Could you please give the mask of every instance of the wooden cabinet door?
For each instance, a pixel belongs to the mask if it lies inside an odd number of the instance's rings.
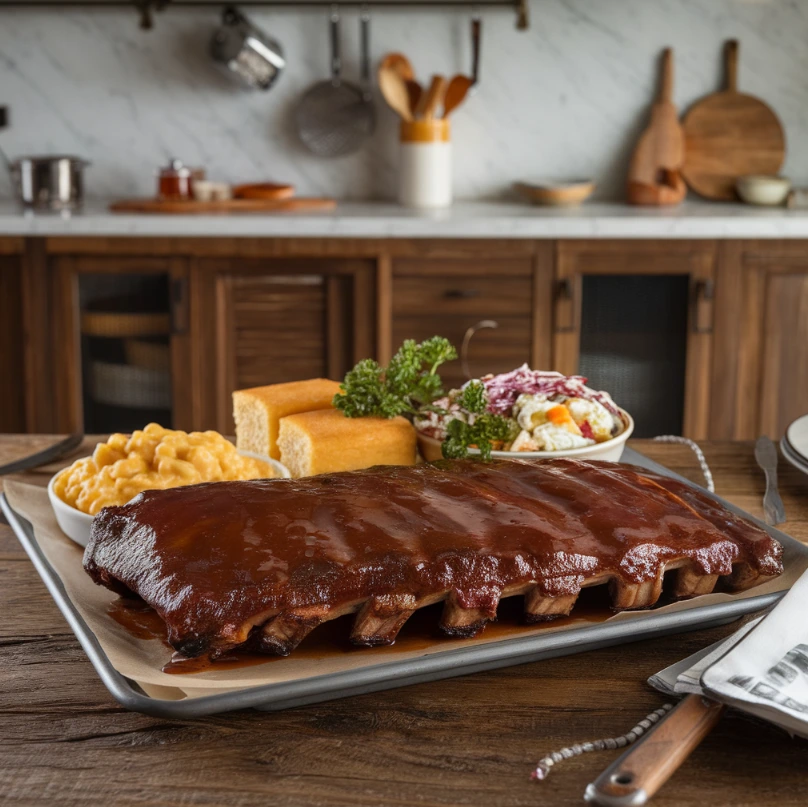
[[[19,246],[13,238],[6,241],[0,238],[0,377],[5,381],[3,393],[0,397],[0,433],[24,432],[26,421],[26,388],[24,366],[24,324],[21,305],[23,284],[22,263]]]
[[[374,262],[341,260],[241,260],[229,259],[202,259],[195,266],[191,297],[191,314],[194,363],[191,383],[198,397],[194,404],[194,428],[214,428],[226,434],[234,432],[231,397],[233,390],[316,377],[328,377],[339,381],[357,359],[373,355],[373,305],[372,296]]]
[[[470,377],[509,371],[525,363],[544,363],[547,357],[538,355],[547,345],[549,340],[537,338],[543,323],[549,329],[549,318],[535,313],[539,270],[531,257],[512,257],[496,259],[475,258],[459,259],[402,258],[394,260],[392,276],[392,350],[396,349],[406,338],[421,341],[435,335],[446,336],[461,352],[466,331],[482,322],[496,323],[496,327],[484,327],[477,331],[468,347],[466,367],[458,359],[441,367],[445,389],[457,388]]]
[[[652,390],[655,383],[668,380],[676,373],[683,399],[675,404],[681,408],[681,434],[696,439],[707,438],[709,429],[711,360],[713,336],[713,297],[716,247],[714,242],[606,241],[558,242],[554,296],[553,367],[566,374],[576,374],[582,369],[582,333],[587,334],[590,350],[593,340],[601,339],[603,353],[607,362],[610,349],[615,362],[620,362],[620,350],[630,347],[635,356],[625,356],[623,368],[612,372],[622,373],[627,390],[644,385],[646,391]],[[676,337],[682,342],[681,360],[671,360],[669,367],[659,363],[651,344],[647,345],[648,356],[643,355],[642,328],[634,324],[644,315],[641,278],[672,278],[671,289],[676,291],[676,312],[665,310],[665,314],[680,320]],[[598,334],[598,325],[585,319],[594,314],[584,306],[585,284],[592,278],[592,288],[604,290],[603,281],[609,278],[619,279],[612,289],[633,288],[636,293],[613,299],[606,317],[613,334]],[[638,423],[640,435],[648,430]],[[618,337],[609,344],[609,335]]]
[[[727,242],[722,247],[719,278],[720,282],[716,325],[718,330],[716,356],[717,373],[713,387],[713,395],[717,403],[712,430],[717,438],[754,439],[763,434],[779,440],[792,420],[808,412],[808,242],[763,242]]]
[[[31,370],[36,376],[32,384],[37,399],[31,409],[28,430],[62,433],[86,429],[103,432],[112,429],[130,430],[135,424],[144,426],[150,416],[134,409],[125,415],[127,426],[111,413],[100,428],[85,409],[86,386],[93,370],[82,357],[82,317],[86,302],[84,293],[94,284],[101,288],[100,298],[111,301],[111,310],[124,315],[129,312],[124,303],[132,293],[132,279],[160,278],[162,291],[153,301],[156,310],[166,311],[170,320],[170,333],[167,338],[170,370],[171,422],[162,425],[177,425],[186,421],[190,406],[190,389],[187,383],[188,351],[187,319],[183,293],[187,278],[187,262],[184,258],[122,255],[112,252],[106,255],[64,254],[49,256],[39,249],[25,268],[45,289],[37,289],[37,300],[29,301],[26,312],[34,357],[42,353],[48,358],[42,366]],[[118,348],[123,349],[127,334],[110,333]],[[128,365],[130,361],[117,357],[110,362]],[[32,302],[38,303],[38,308],[32,309]]]

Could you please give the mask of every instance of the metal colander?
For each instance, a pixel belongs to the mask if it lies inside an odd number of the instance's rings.
[[[330,16],[331,57],[332,69],[330,79],[316,84],[309,89],[300,100],[295,115],[298,135],[309,150],[318,156],[331,157],[346,155],[356,151],[375,129],[375,113],[370,90],[369,13],[363,8],[361,16],[362,32],[362,47],[361,60],[362,88],[341,79],[340,33],[340,19],[338,7],[333,5]]]

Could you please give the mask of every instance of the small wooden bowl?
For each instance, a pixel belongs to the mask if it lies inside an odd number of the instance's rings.
[[[288,184],[262,183],[255,184],[246,184],[234,186],[232,189],[233,197],[237,199],[251,199],[274,200],[286,199],[292,197],[295,192],[295,187]]]
[[[570,206],[580,204],[592,195],[596,187],[595,181],[587,179],[572,179],[568,180],[550,181],[537,184],[532,184],[520,182],[514,183],[514,188],[534,204],[549,206]]]

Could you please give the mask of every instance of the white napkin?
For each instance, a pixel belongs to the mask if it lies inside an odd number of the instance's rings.
[[[650,678],[648,683],[666,694],[701,694],[778,725],[793,735],[808,737],[808,572],[806,572],[772,611],[745,625],[733,635],[663,670]]]

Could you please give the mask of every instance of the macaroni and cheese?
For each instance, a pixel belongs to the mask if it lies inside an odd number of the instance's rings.
[[[92,456],[78,460],[60,474],[54,482],[54,491],[65,503],[93,516],[106,506],[125,504],[140,492],[149,489],[163,489],[206,482],[267,478],[274,476],[272,467],[267,463],[240,455],[232,444],[215,431],[189,433],[166,429],[153,422],[130,436],[114,433],[107,442],[98,444]]]

